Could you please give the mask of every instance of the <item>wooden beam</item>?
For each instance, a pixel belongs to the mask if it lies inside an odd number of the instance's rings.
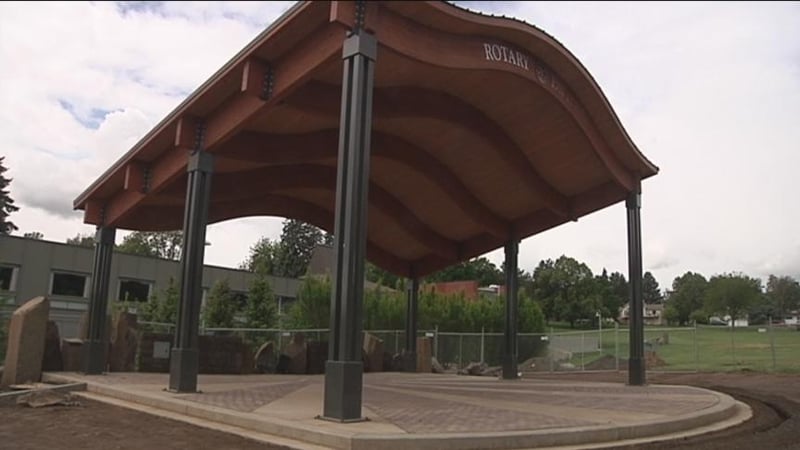
[[[382,31],[381,45],[421,63],[450,69],[481,70],[505,72],[522,77],[544,89],[566,110],[590,142],[595,154],[618,184],[629,191],[633,189],[634,177],[605,142],[583,106],[560,75],[539,59],[520,48],[515,48],[499,40],[484,36],[456,35],[432,29],[385,9],[379,17],[379,27]],[[491,57],[492,46],[503,47],[507,53],[515,55],[512,63],[507,59]]]
[[[276,104],[307,80],[317,68],[340,53],[342,45],[342,27],[336,24],[329,24],[310,33],[307,38],[278,59],[273,65],[274,81],[272,88],[272,94],[269,100],[262,100],[255,92],[253,74],[261,70],[256,66],[263,63],[257,60],[251,60],[241,68],[241,85],[245,86],[245,91],[238,90],[230,99],[203,119],[187,116],[179,118],[174,146],[151,164],[152,177],[150,181],[150,192],[156,193],[185,170],[187,158],[186,151],[195,147],[196,129],[197,123],[202,120],[204,127],[203,147],[205,151],[214,152],[229,138],[244,127],[246,123],[266,107]],[[123,219],[124,215],[134,213],[134,209],[147,197],[128,191],[122,191],[109,200],[107,222],[111,227]],[[180,163],[175,163],[175,151],[180,153]]]
[[[422,148],[400,138],[383,132],[372,131],[372,154],[374,158],[390,160],[404,165],[422,176],[441,189],[468,218],[494,235],[504,237],[508,235],[509,225],[477,198],[470,190],[448,167]],[[222,152],[228,158],[245,160],[268,164],[296,164],[336,159],[336,143],[338,139],[338,130],[333,129],[297,135],[277,135],[249,132],[243,133],[231,140]]]
[[[523,151],[500,126],[478,109],[458,98],[437,90],[413,87],[375,88],[373,96],[373,115],[377,118],[430,118],[444,121],[455,126],[472,130],[491,143],[494,150],[512,172],[530,188],[532,193],[539,196],[546,205],[554,212],[565,217],[571,215],[569,199],[555,189],[551,184],[547,182],[526,157]],[[289,104],[305,112],[338,117],[339,111],[335,100],[340,88],[316,82],[308,84],[287,100]],[[410,97],[416,100],[410,102]]]
[[[123,189],[127,191],[144,192],[146,191],[145,166],[142,162],[134,161],[125,166],[125,175]]]

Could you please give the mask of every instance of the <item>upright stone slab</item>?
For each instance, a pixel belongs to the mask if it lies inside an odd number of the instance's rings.
[[[365,371],[370,372],[379,372],[383,371],[383,352],[384,344],[383,340],[369,333],[364,332],[363,348],[366,355],[366,364]]]
[[[276,373],[277,358],[275,352],[275,345],[273,341],[267,341],[258,348],[255,357],[255,364],[257,373]]]
[[[63,370],[69,372],[77,372],[81,370],[81,366],[83,355],[83,340],[79,338],[69,338],[67,339],[62,339],[61,346],[61,352],[63,363]]]
[[[63,359],[61,349],[61,342],[59,330],[57,324],[53,321],[48,321],[46,327],[45,340],[41,371],[60,371],[64,370]]]
[[[307,370],[307,345],[304,333],[294,333],[290,342],[283,351],[283,355],[287,356],[290,360],[287,369],[289,374],[306,374]]]
[[[37,297],[28,301],[17,309],[12,315],[10,323],[5,363],[1,385],[5,387],[13,384],[22,384],[30,382],[38,382],[41,377],[42,360],[44,353],[45,338],[49,313],[49,300],[45,297]]]
[[[130,372],[135,370],[135,360],[138,343],[138,323],[136,314],[125,312],[119,312],[115,318],[111,335],[111,348],[109,356],[109,370],[113,372]]]
[[[419,373],[431,373],[432,369],[432,342],[431,338],[425,337],[417,337],[417,362],[416,371]]]
[[[325,364],[328,358],[328,351],[329,345],[328,341],[307,341],[307,374],[321,374],[325,372]]]

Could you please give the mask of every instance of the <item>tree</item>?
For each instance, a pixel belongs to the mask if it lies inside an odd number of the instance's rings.
[[[283,226],[277,263],[279,275],[292,278],[298,278],[306,273],[314,248],[323,242],[323,233],[319,228],[301,221],[292,219],[288,219],[283,222]]]
[[[784,276],[778,277],[770,275],[767,283],[766,294],[769,300],[774,316],[783,319],[787,312],[800,308],[800,282],[789,276]]]
[[[663,303],[663,296],[660,291],[658,283],[650,271],[644,273],[642,281],[642,298],[644,303],[649,304]]]
[[[712,277],[709,281],[704,301],[704,305],[706,312],[726,315],[730,317],[732,326],[737,318],[742,318],[751,306],[757,303],[762,295],[761,281],[742,274],[726,274]]]
[[[670,321],[674,321],[681,325],[688,324],[694,312],[702,309],[704,300],[708,286],[708,282],[702,274],[690,272],[687,272],[683,275],[675,278],[672,284],[672,292],[666,303],[666,309],[665,313]]]
[[[247,306],[245,311],[246,325],[249,328],[270,328],[275,325],[277,313],[276,301],[266,273],[261,269],[256,269],[254,277],[249,289]]]
[[[382,269],[375,265],[367,261],[365,265],[365,280],[388,287],[397,288],[401,283],[401,277],[400,277]]]
[[[542,303],[542,308],[547,320],[568,321],[573,328],[579,320],[592,320],[601,307],[600,297],[595,289],[595,283],[593,275],[589,267],[572,258],[566,256],[562,256],[555,262],[549,259],[541,262],[534,271],[533,296]]]
[[[14,201],[10,196],[9,184],[12,180],[3,175],[7,170],[3,163],[5,157],[3,155],[0,159],[0,235],[7,235],[18,229],[8,218],[11,213],[18,211],[18,207],[14,205]]]
[[[595,277],[595,285],[594,290],[595,294],[599,296],[600,304],[600,313],[603,318],[609,318],[617,319],[621,310],[628,301],[628,284],[625,278],[621,273],[615,272],[609,276],[604,268],[602,274]]]
[[[504,284],[504,277],[503,272],[496,267],[495,264],[484,257],[478,257],[448,267],[427,277],[425,281],[432,282],[465,281],[474,280],[478,281],[479,285],[484,286],[495,284]]]
[[[212,287],[207,298],[206,304],[203,310],[203,321],[206,328],[231,328],[234,324],[234,318],[237,311],[237,305],[227,279],[223,279],[217,281]]]
[[[331,281],[327,276],[323,277],[309,276],[304,279],[298,292],[298,297],[296,302],[289,311],[288,321],[290,326],[294,328],[328,328],[330,324]]]
[[[272,241],[265,237],[261,237],[255,244],[251,246],[247,260],[240,264],[240,268],[254,272],[261,272],[268,275],[277,275],[277,262],[280,245],[280,241]]]
[[[180,260],[183,242],[182,231],[148,232],[134,231],[125,237],[122,243],[117,248],[118,252],[176,260]]]
[[[153,294],[147,303],[141,308],[143,321],[176,324],[179,300],[180,295],[174,278],[170,277],[167,287],[158,294]]]
[[[66,243],[70,245],[74,245],[84,247],[94,247],[94,236],[91,234],[83,235],[79,233],[75,237],[66,239]]]
[[[43,233],[36,231],[32,231],[34,232],[27,232],[23,234],[23,238],[38,240],[42,240],[44,237]]]

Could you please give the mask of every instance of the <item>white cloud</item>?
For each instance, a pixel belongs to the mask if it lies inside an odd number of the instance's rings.
[[[800,61],[800,3],[651,3],[469,2],[468,8],[518,17],[541,28],[558,39],[580,59],[596,79],[639,148],[661,168],[661,173],[643,183],[644,270],[652,270],[663,288],[675,277],[690,269],[707,275],[736,270],[759,276],[773,272],[800,276],[800,245],[795,231],[800,215],[796,202],[795,172],[800,163]],[[74,198],[182,100],[289,6],[291,2],[45,3],[0,3],[0,141],[12,181],[12,194],[22,209],[11,217],[21,231],[42,231],[48,239],[63,240],[87,229],[70,207]],[[569,255],[586,262],[592,269],[627,272],[625,208],[619,204],[522,242],[520,267],[531,271],[541,259]],[[280,219],[239,220],[211,226],[208,233],[207,263],[234,266],[244,259],[250,245],[262,234],[279,235]],[[499,265],[502,261],[502,249],[488,256]]]

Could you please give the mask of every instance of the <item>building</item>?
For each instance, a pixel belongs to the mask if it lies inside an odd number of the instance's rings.
[[[50,241],[29,239],[15,236],[0,236],[0,314],[8,315],[19,305],[32,298],[47,295],[50,299],[50,318],[57,323],[62,337],[77,337],[80,316],[88,307],[94,249]],[[145,302],[153,295],[166,289],[171,278],[180,283],[180,261],[113,252],[108,297],[109,302],[121,300]],[[231,289],[244,301],[253,276],[249,271],[206,265],[202,272],[203,302],[208,292],[217,280],[227,279]],[[278,301],[279,313],[296,298],[300,283],[297,279],[270,277],[270,284]]]
[[[663,315],[664,309],[664,304],[643,304],[643,317],[645,325],[657,326],[664,325],[665,323]],[[622,309],[618,319],[621,324],[628,324],[629,320],[629,311],[630,305],[628,302]]]

